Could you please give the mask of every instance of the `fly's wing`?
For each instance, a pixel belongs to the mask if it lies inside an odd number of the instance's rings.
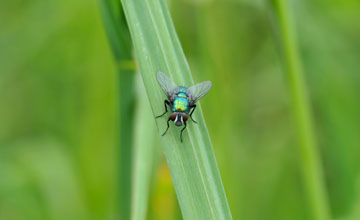
[[[173,101],[175,94],[175,92],[178,87],[173,81],[172,79],[167,76],[163,73],[162,72],[158,72],[157,75],[157,80],[160,86],[170,101]]]
[[[197,101],[207,94],[211,88],[212,87],[212,83],[209,81],[205,81],[200,83],[199,83],[188,88],[186,93],[189,97],[190,104],[193,105]]]

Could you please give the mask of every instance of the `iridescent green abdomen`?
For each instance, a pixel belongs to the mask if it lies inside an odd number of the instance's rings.
[[[186,88],[180,88],[180,90],[181,92],[176,95],[178,96],[174,99],[172,107],[172,112],[186,112],[184,113],[188,114],[190,109],[189,108],[189,102],[187,98],[187,95],[185,94]]]

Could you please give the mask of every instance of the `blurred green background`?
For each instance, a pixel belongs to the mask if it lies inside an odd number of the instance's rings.
[[[75,1],[14,0],[2,2],[0,9],[0,220],[51,219],[117,219],[117,161],[119,157],[116,142],[118,137],[117,112],[118,86],[114,61],[104,29],[98,2],[81,0]],[[234,0],[183,0],[168,2],[176,28],[196,81],[211,80],[214,88],[201,102],[227,196],[234,219],[310,219],[310,212],[301,179],[299,157],[286,79],[281,62],[278,42],[268,1]],[[358,0],[337,1],[333,0],[292,0],[291,5],[311,103],[318,145],[325,173],[325,180],[333,219],[360,219],[360,4]],[[166,163],[161,159],[151,187],[147,219],[182,219]]]

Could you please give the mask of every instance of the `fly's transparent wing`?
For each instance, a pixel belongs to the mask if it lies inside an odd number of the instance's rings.
[[[157,75],[157,80],[160,86],[166,95],[170,100],[172,100],[175,94],[175,92],[178,87],[173,81],[172,79],[167,76],[163,73],[162,72],[158,72]]]
[[[212,86],[212,83],[209,81],[205,81],[200,83],[199,83],[188,88],[187,90],[187,94],[189,97],[190,104],[193,104],[204,96],[208,93]]]

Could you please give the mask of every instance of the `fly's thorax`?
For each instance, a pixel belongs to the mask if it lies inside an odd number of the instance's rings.
[[[188,115],[186,113],[178,112],[173,112],[170,116],[170,120],[171,120],[176,124],[174,125],[179,126],[184,125],[182,124],[188,120]]]
[[[177,96],[173,102],[172,109],[170,109],[174,112],[183,112],[188,113],[189,111],[189,100],[185,97]]]

